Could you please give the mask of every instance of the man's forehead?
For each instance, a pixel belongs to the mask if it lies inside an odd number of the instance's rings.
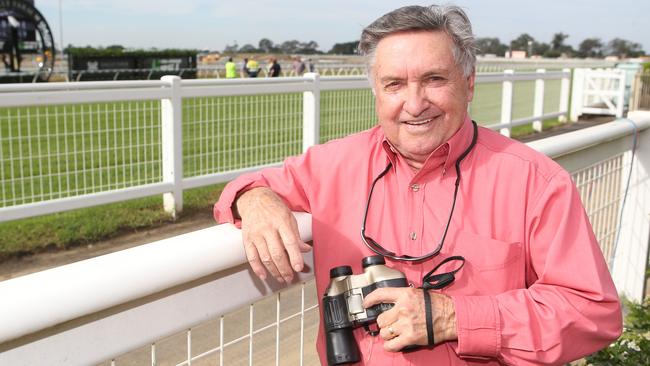
[[[426,76],[432,74],[448,73],[457,67],[455,58],[453,54],[453,43],[448,35],[441,31],[419,31],[417,32],[400,32],[382,39],[378,45],[374,57],[373,68],[374,73],[379,79],[388,78],[401,78],[405,72],[419,76]]]

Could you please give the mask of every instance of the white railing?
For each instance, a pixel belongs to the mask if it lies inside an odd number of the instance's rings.
[[[610,115],[622,118],[625,106],[626,72],[622,69],[574,69],[572,102],[570,115],[572,120],[576,120],[581,114],[597,114]]]
[[[289,289],[297,304],[285,303],[280,288],[257,280],[246,264],[239,233],[232,225],[221,225],[84,261],[5,281],[0,284],[0,365],[90,365],[112,360],[118,366],[121,360],[150,365],[165,364],[185,365],[207,360],[211,364],[243,363],[242,359],[263,360],[266,365],[275,357],[275,363],[316,364],[313,344],[318,317],[315,308],[317,294],[304,285]],[[637,112],[629,117],[636,122],[622,120],[534,142],[529,145],[543,152],[577,175],[590,170],[585,181],[577,182],[596,233],[615,224],[619,245],[608,250],[614,279],[620,292],[633,299],[642,298],[648,249],[650,199],[650,112]],[[608,203],[607,191],[613,189],[612,180],[618,180],[615,192],[618,210],[604,222],[596,216]],[[242,334],[226,335],[223,315],[238,308],[242,309],[233,321],[245,328]],[[297,214],[302,240],[311,240],[311,217],[305,214]],[[263,320],[252,303],[278,291],[267,303],[266,316],[271,320]],[[606,169],[622,155],[623,169]],[[308,280],[313,274],[305,272],[297,282]],[[598,238],[601,242],[611,235],[602,231]],[[145,350],[120,356],[143,345]],[[307,269],[312,267],[311,256],[306,253]],[[637,146],[633,160],[630,151],[635,141]],[[296,323],[290,330],[285,327],[293,318]],[[295,354],[287,356],[282,350],[291,349]],[[290,362],[280,357],[293,357]]]
[[[300,78],[276,78],[221,80],[184,80],[170,75],[160,80],[0,85],[0,222],[154,195],[163,194],[166,210],[174,214],[182,209],[182,192],[186,189],[229,181],[241,173],[280,163],[285,157],[298,154],[314,144],[366,129],[374,125],[374,98],[364,77],[320,77],[316,74],[307,74]],[[532,123],[535,129],[540,130],[542,120],[566,116],[569,96],[569,70],[550,72],[539,71],[535,73],[478,74],[476,98],[470,109],[473,116],[508,135],[511,127]],[[492,110],[502,111],[496,121],[490,115]]]

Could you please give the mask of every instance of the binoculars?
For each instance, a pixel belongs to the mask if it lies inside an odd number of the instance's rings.
[[[359,362],[360,354],[358,346],[353,335],[353,329],[362,326],[372,335],[377,335],[377,331],[371,331],[369,326],[376,322],[377,316],[383,312],[392,308],[393,304],[378,304],[367,309],[363,307],[363,300],[368,294],[377,288],[386,287],[407,287],[408,283],[404,274],[397,270],[387,267],[383,256],[377,255],[366,257],[362,259],[363,274],[353,275],[351,266],[341,266],[330,269],[330,282],[323,299],[327,357],[328,365],[338,365]]]

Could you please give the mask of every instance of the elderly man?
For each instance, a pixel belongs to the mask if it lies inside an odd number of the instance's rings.
[[[621,316],[619,299],[579,197],[568,173],[547,157],[472,122],[466,110],[474,94],[475,66],[474,41],[469,21],[462,9],[452,6],[408,6],[382,16],[363,31],[358,49],[368,58],[369,77],[375,97],[378,127],[312,148],[302,156],[287,159],[283,167],[242,176],[228,185],[214,209],[217,221],[241,223],[246,253],[253,271],[264,280],[267,271],[279,281],[291,282],[294,271],[303,270],[301,252],[311,249],[300,240],[291,210],[312,213],[316,283],[319,295],[325,293],[331,267],[350,265],[355,273],[361,273],[360,259],[378,253],[384,255],[388,266],[402,271],[414,287],[378,289],[366,296],[363,306],[392,302],[394,306],[377,317],[378,337],[358,328],[353,331],[361,353],[360,365],[487,365],[562,364],[601,349],[621,334]],[[435,273],[455,274],[455,280],[445,287],[436,285],[427,273],[442,264]],[[322,364],[327,362],[322,325],[317,345]],[[408,352],[401,352],[406,346],[420,346]]]

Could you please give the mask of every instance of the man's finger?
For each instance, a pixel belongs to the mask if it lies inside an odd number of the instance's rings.
[[[301,240],[298,234],[297,226],[292,225],[292,227],[288,229],[282,229],[279,231],[281,239],[288,254],[290,263],[292,268],[297,272],[302,271],[304,264],[302,255],[301,244],[306,245]]]
[[[367,308],[380,303],[395,303],[406,288],[388,287],[376,289],[364,298],[364,307]]]
[[[244,247],[247,259],[254,273],[262,280],[266,280],[266,271],[261,261],[256,247],[251,241],[245,240],[244,243]]]
[[[306,253],[312,250],[312,246],[306,243],[301,240],[299,243],[299,248],[302,253]]]
[[[395,323],[380,329],[380,337],[385,340],[389,340],[399,336],[396,325]]]
[[[391,352],[398,352],[403,348],[409,345],[408,343],[403,336],[398,336],[391,339],[384,341],[384,345],[383,346],[386,351]]]
[[[289,283],[293,278],[293,271],[291,267],[285,246],[277,232],[270,232],[265,235],[267,246],[271,259],[275,267],[281,276],[284,282]]]
[[[283,278],[276,266],[273,260],[266,241],[262,239],[253,241],[260,257],[260,261],[273,277],[280,283],[284,282]]]

